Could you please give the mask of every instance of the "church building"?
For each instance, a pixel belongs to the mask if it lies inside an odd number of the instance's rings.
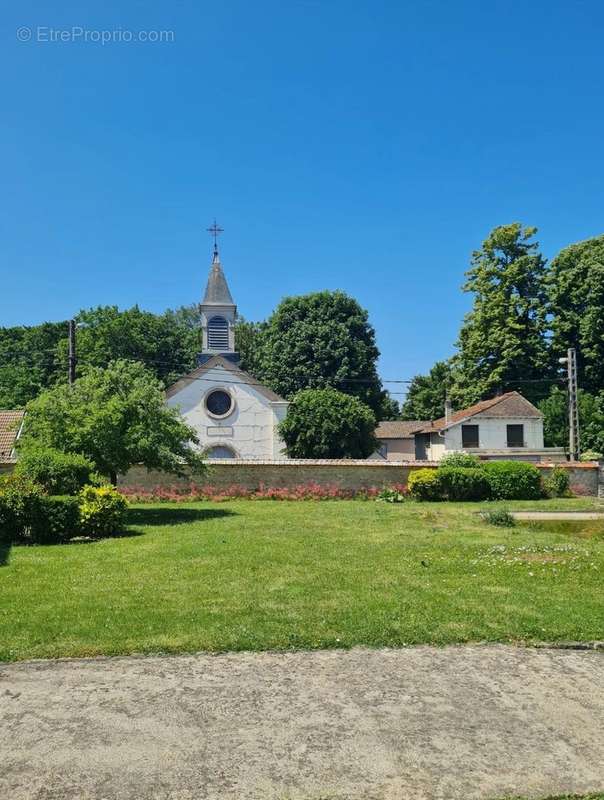
[[[203,300],[201,304],[202,350],[198,357],[198,367],[171,386],[166,392],[167,404],[179,409],[186,422],[196,430],[202,447],[209,459],[239,458],[244,459],[286,459],[277,429],[279,423],[286,415],[288,402],[239,367],[239,357],[235,349],[235,325],[237,311],[222,268],[215,238],[213,259]],[[214,225],[214,235],[220,230]]]

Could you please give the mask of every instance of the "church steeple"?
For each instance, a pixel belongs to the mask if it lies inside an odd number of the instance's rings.
[[[217,247],[215,246],[213,258],[202,304],[219,305],[235,305],[226,280],[221,264]]]
[[[234,332],[237,310],[227,283],[220,260],[217,244],[217,234],[223,230],[218,227],[214,220],[214,225],[208,229],[214,236],[214,252],[204,296],[200,306],[202,327],[202,351],[198,360],[200,365],[213,356],[220,355],[232,361],[237,362],[239,357],[235,350]]]

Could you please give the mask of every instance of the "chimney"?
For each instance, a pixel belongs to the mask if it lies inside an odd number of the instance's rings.
[[[451,422],[452,416],[452,404],[448,394],[445,399],[445,422],[447,425]]]

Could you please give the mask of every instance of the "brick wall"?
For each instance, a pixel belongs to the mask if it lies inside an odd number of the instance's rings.
[[[237,484],[251,490],[256,490],[262,484],[268,487],[289,487],[314,482],[323,485],[336,485],[348,489],[359,489],[394,484],[406,484],[410,470],[431,468],[437,465],[429,462],[404,462],[337,460],[294,460],[282,461],[238,460],[208,460],[209,474],[198,479],[180,478],[164,473],[149,471],[142,467],[135,467],[119,479],[119,486],[150,488],[161,486],[165,487],[193,483],[221,488]],[[580,495],[598,495],[598,465],[590,463],[568,463],[558,465],[569,471],[571,490]],[[544,475],[551,471],[552,465],[537,464]]]

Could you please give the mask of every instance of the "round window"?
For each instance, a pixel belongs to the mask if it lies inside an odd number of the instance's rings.
[[[208,412],[214,416],[221,417],[228,415],[232,409],[233,405],[233,400],[231,396],[228,392],[219,389],[211,392],[209,394],[206,398],[206,405]]]

